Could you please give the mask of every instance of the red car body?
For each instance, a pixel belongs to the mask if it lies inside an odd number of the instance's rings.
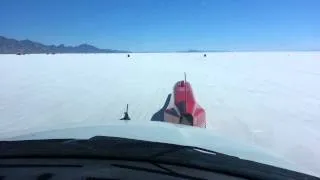
[[[205,128],[206,126],[206,115],[205,111],[197,102],[194,96],[192,88],[190,83],[186,81],[178,81],[175,85],[173,91],[173,98],[172,96],[168,106],[164,113],[164,121],[179,124],[185,124],[198,127]]]

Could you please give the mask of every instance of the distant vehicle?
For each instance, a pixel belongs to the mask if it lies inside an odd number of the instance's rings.
[[[207,57],[207,54],[205,54],[202,56]]]

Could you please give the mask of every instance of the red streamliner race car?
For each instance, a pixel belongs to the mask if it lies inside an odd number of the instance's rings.
[[[190,83],[186,81],[186,77],[184,81],[179,81],[175,84],[173,92],[173,97],[171,96],[170,102],[164,113],[164,119],[166,122],[170,122],[172,123],[189,125],[204,128],[206,127],[206,115],[205,111],[197,102],[194,96],[192,88]]]

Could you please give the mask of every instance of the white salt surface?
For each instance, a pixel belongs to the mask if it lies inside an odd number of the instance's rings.
[[[162,107],[175,82],[183,79],[183,72],[186,72],[191,83],[197,100],[206,110],[209,130],[241,142],[253,144],[275,153],[312,171],[315,175],[320,176],[320,52],[247,52],[237,53],[230,52],[226,53],[208,53],[206,58],[201,53],[133,54],[128,58],[126,54],[85,54],[41,55],[0,55],[0,139],[3,139],[36,131],[79,126],[103,125],[107,122],[116,121],[121,117],[127,103],[130,105],[130,116],[135,121],[150,121],[152,116]]]

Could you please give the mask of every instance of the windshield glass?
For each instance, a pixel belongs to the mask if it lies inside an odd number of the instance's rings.
[[[244,0],[164,0],[160,1],[144,0],[115,0],[69,1],[31,0],[27,1],[3,0],[0,5],[0,140],[22,139],[33,137],[41,139],[60,138],[75,138],[85,134],[89,137],[100,135],[143,138],[152,141],[163,141],[192,144],[204,147],[221,147],[212,137],[220,137],[245,146],[231,145],[225,146],[226,152],[240,152],[237,148],[267,152],[298,168],[302,167],[302,172],[320,176],[320,26],[320,2],[316,0],[270,0],[266,1]],[[37,133],[70,128],[82,128],[77,134],[56,132],[43,135],[33,135]],[[107,129],[97,131],[86,131],[84,127],[98,127]],[[261,161],[259,157],[253,156],[250,160]],[[124,125],[133,129],[122,130]],[[274,165],[285,168],[279,163]]]

